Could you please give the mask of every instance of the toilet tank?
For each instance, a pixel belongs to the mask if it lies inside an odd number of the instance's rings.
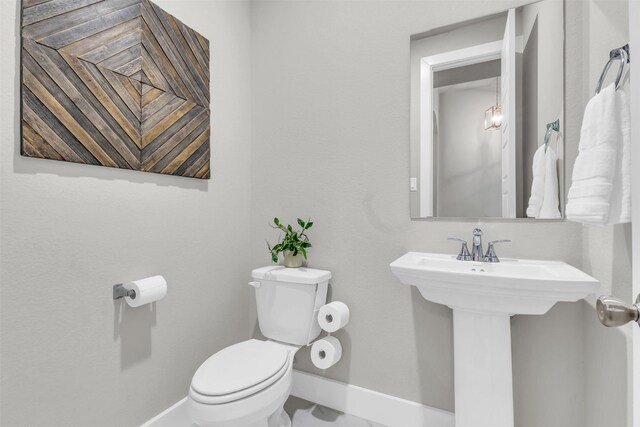
[[[332,274],[328,271],[302,267],[298,268],[288,268],[281,266],[269,266],[252,270],[252,285],[256,287],[256,296],[257,312],[260,330],[265,337],[282,342],[297,345],[303,345],[310,344],[321,332],[317,319],[318,309],[326,303],[328,282]]]

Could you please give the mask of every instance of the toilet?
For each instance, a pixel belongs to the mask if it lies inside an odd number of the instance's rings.
[[[321,330],[317,320],[317,312],[326,302],[328,282],[332,275],[329,271],[307,268],[286,268],[282,266],[269,266],[253,270],[251,284],[255,289],[258,323],[261,331],[267,340],[250,339],[224,348],[210,357],[201,365],[193,376],[187,401],[187,413],[198,426],[207,427],[291,427],[291,421],[283,408],[292,388],[292,368],[294,355],[302,346],[311,344],[318,336]]]

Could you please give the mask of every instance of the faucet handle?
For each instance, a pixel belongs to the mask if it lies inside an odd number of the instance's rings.
[[[461,242],[462,245],[459,253],[457,256],[457,260],[468,261],[470,261],[472,258],[469,252],[467,245],[467,241],[464,240],[459,238],[450,237],[446,240],[451,240]]]
[[[496,240],[488,242],[489,245],[497,244],[498,243],[508,243],[512,241],[509,239],[502,239],[500,240]]]
[[[500,261],[496,253],[495,254],[494,244],[501,243],[507,243],[512,241],[508,239],[503,239],[501,240],[496,240],[488,242],[488,246],[487,251],[484,257],[484,262],[496,263],[500,262]]]

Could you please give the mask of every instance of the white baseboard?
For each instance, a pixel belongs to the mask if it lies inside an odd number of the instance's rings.
[[[411,401],[399,398],[349,384],[344,383],[300,371],[294,370],[292,395],[311,402],[315,403],[355,416],[390,427],[454,427],[454,413],[430,407]],[[189,418],[186,412],[186,397],[145,423],[140,427],[196,427]]]
[[[426,406],[418,403],[348,384],[300,371],[294,370],[292,395],[339,411],[390,427],[454,427],[454,413]]]
[[[191,420],[187,414],[186,409],[187,396],[170,407],[141,425],[141,427],[197,427]]]

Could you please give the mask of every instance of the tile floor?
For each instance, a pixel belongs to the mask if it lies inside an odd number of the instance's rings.
[[[291,396],[285,404],[284,408],[291,418],[292,422],[292,427],[387,427],[380,424],[350,415]]]

